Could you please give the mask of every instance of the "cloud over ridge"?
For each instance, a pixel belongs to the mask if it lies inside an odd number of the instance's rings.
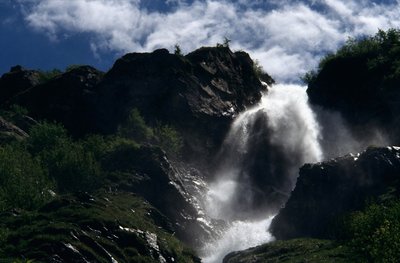
[[[321,55],[333,51],[349,37],[356,37],[373,34],[379,29],[385,29],[393,27],[400,27],[400,5],[398,1],[332,0],[307,0],[263,1],[237,0],[233,1],[221,0],[170,0],[163,3],[171,8],[167,10],[152,10],[143,6],[144,0],[71,0],[67,1],[51,0],[33,0],[25,1],[19,0],[20,5],[25,9],[25,19],[30,27],[45,33],[52,39],[61,40],[67,34],[82,33],[90,35],[90,45],[94,52],[113,52],[121,53],[151,51],[157,48],[165,47],[171,50],[175,44],[179,44],[183,51],[187,52],[204,45],[214,45],[227,37],[232,40],[231,46],[234,50],[242,49],[247,51],[264,66],[265,70],[279,81],[284,82],[297,81],[302,74],[316,66]]]

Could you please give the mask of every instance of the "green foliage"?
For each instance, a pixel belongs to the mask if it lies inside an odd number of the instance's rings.
[[[300,239],[280,240],[272,242],[253,248],[228,255],[226,259],[226,263],[237,262],[260,262],[271,263],[275,262],[284,263],[317,262],[332,263],[339,263],[359,262],[356,257],[352,255],[351,251],[345,246],[333,241],[304,238],[298,238]]]
[[[29,133],[30,136],[27,142],[29,151],[34,154],[38,153],[42,151],[59,147],[66,143],[69,143],[70,139],[67,134],[67,132],[64,127],[55,123],[41,122],[36,125],[32,127]]]
[[[138,150],[140,147],[138,144],[131,140],[123,138],[117,137],[113,139],[115,140],[110,141],[110,147],[105,153],[101,163],[102,163],[103,169],[108,172],[122,171],[129,172],[135,172],[133,167],[136,160],[138,156]],[[116,175],[108,174],[108,176],[114,177]]]
[[[225,47],[228,47],[228,49],[231,41],[231,39],[230,39],[225,36],[224,39],[223,44],[221,44]]]
[[[99,164],[92,153],[84,149],[80,144],[69,141],[60,147],[58,147],[48,150],[46,150],[40,153],[40,159],[48,169],[50,177],[56,181],[59,191],[63,192],[80,191],[90,191],[96,189],[101,184],[102,178],[101,169]]]
[[[140,114],[140,113],[137,109],[133,109],[129,114],[127,119],[124,124],[119,127],[118,131],[118,135],[126,138],[130,138],[134,140],[136,140],[140,142],[149,142],[153,136],[154,134],[152,129],[146,125],[146,124],[143,118]]]
[[[0,112],[0,116],[7,120],[7,121],[11,122],[15,124],[22,119],[28,114],[28,110],[20,105],[14,104],[12,105],[6,109],[1,109]]]
[[[96,158],[96,154],[99,155],[101,144],[97,145],[98,149],[94,149],[94,143],[99,142],[99,138],[93,138],[85,143],[79,142],[75,142],[67,135],[67,131],[60,125],[45,122],[41,122],[33,127],[30,132],[30,136],[27,142],[28,148],[31,153],[36,155],[44,167],[48,170],[50,178],[54,179],[59,190],[63,192],[70,191],[89,191],[94,189],[101,184],[102,176],[100,166]],[[86,145],[89,149],[85,149]],[[90,150],[89,146],[93,147]]]
[[[168,223],[163,215],[146,201],[136,195],[123,192],[107,193],[100,190],[82,199],[80,194],[68,194],[54,199],[49,205],[59,209],[45,209],[34,212],[21,212],[18,216],[3,214],[0,221],[0,229],[6,225],[9,226],[6,234],[11,242],[0,248],[0,262],[13,262],[13,256],[24,257],[37,260],[37,262],[46,262],[56,254],[61,255],[63,261],[71,262],[75,260],[66,258],[67,254],[63,253],[63,248],[60,244],[71,244],[90,262],[110,262],[110,254],[119,262],[160,262],[154,250],[150,249],[146,232],[157,234],[157,244],[165,257],[174,258],[174,262],[199,262],[190,251],[180,242],[176,238],[172,232],[162,229]],[[111,254],[105,253],[98,247],[103,247]],[[10,260],[3,261],[1,260],[10,257]]]
[[[180,56],[184,55],[182,53],[182,51],[179,45],[177,44],[175,44],[174,49],[174,54]]]
[[[396,78],[400,78],[400,30],[396,29],[390,29],[386,31],[380,30],[375,36],[359,38],[360,39],[349,38],[343,46],[334,53],[327,54],[320,62],[317,71],[308,73],[303,77],[303,81],[309,83],[314,80],[320,71],[327,65],[333,61],[344,58],[358,58],[364,60],[368,66],[369,70],[372,72],[382,72],[385,80],[388,80]]]
[[[39,79],[41,83],[44,83],[62,74],[63,72],[61,70],[57,69],[51,69],[53,70],[43,71],[39,71]]]
[[[28,115],[26,114],[28,114],[28,110],[25,108],[19,105],[15,104],[14,104],[10,106],[10,111],[14,114],[18,116]]]
[[[316,77],[317,73],[314,71],[312,70],[308,72],[302,77],[301,76],[301,80],[306,84],[308,84],[312,82]]]
[[[172,126],[166,125],[160,125],[153,131],[155,131],[155,135],[157,139],[158,145],[163,149],[169,154],[173,156],[178,156],[180,153],[182,149],[183,145],[183,140],[179,133]]]
[[[351,215],[347,226],[350,237],[350,246],[358,253],[362,255],[370,262],[383,262],[381,263],[397,262],[400,257],[400,201],[393,201],[386,205],[381,205],[374,203],[370,205],[362,212],[356,212]]]
[[[0,148],[0,210],[2,211],[13,208],[32,209],[36,208],[50,198],[49,191],[53,186],[47,176],[47,171],[41,167],[40,163],[35,159],[22,147],[16,144],[12,144]]]
[[[231,47],[229,45],[231,41],[229,38],[225,37],[224,37],[222,45],[221,43],[217,43],[216,46],[218,48],[227,48]]]
[[[256,76],[260,79],[262,78],[262,77],[265,73],[265,72],[262,66],[258,60],[255,60],[253,64],[253,69]]]

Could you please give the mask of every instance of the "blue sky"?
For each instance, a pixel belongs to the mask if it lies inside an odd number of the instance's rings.
[[[307,71],[315,67],[322,55],[335,50],[348,38],[374,34],[379,29],[400,28],[400,4],[398,0],[365,1],[361,0],[169,0],[0,0],[0,74],[7,72],[12,65],[20,64],[28,68],[50,69],[55,68],[63,69],[69,64],[89,64],[103,70],[109,70],[116,58],[128,52],[142,52],[164,47],[172,51],[175,44],[179,44],[184,52],[189,52],[203,45],[214,45],[227,37],[231,40],[231,49],[236,50],[245,50],[262,64],[264,69],[280,82],[294,82]]]

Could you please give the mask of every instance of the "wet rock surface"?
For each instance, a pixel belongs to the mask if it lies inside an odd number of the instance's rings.
[[[271,230],[276,239],[287,239],[299,237],[307,237],[330,238],[334,233],[334,224],[349,212],[362,209],[368,199],[386,198],[393,196],[398,197],[400,186],[400,148],[394,146],[385,148],[371,147],[357,155],[351,154],[324,162],[315,164],[306,164],[300,170],[300,174],[295,188],[285,206],[274,219],[271,225]]]

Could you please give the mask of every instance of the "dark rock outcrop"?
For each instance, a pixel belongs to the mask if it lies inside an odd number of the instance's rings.
[[[372,61],[379,61],[378,54],[362,54],[364,53],[345,56],[338,56],[333,59],[327,61],[314,78],[309,82],[307,91],[311,103],[321,106],[326,109],[339,112],[349,124],[354,136],[360,138],[369,136],[373,128],[378,128],[387,135],[392,143],[396,144],[400,143],[399,129],[400,117],[400,89],[398,89],[400,78],[393,71],[396,66],[394,63],[395,57],[392,62],[387,61],[379,66],[372,66]]]
[[[400,184],[400,147],[393,147],[383,148],[370,148],[358,155],[348,155],[317,164],[306,164],[301,168],[296,187],[286,205],[274,219],[271,225],[271,230],[274,236],[279,239],[286,239],[298,237],[307,237],[330,238],[335,234],[335,223],[349,212],[362,209],[368,199],[375,199],[389,193],[395,196],[399,196]]]
[[[9,142],[15,140],[20,140],[24,138],[28,137],[28,134],[20,128],[0,117],[0,143]]]
[[[103,77],[103,73],[88,66],[82,66],[58,75],[41,83],[39,72],[25,70],[17,66],[9,73],[4,74],[0,82],[0,94],[4,93],[0,100],[3,106],[17,104],[27,108],[31,117],[59,121],[75,136],[96,132],[112,134],[125,120],[132,109],[138,109],[149,125],[160,123],[174,126],[184,137],[186,152],[182,155],[189,159],[198,159],[198,153],[206,157],[219,147],[228,129],[232,119],[237,113],[258,102],[265,87],[260,83],[259,76],[270,84],[274,82],[268,74],[257,76],[252,59],[244,52],[232,52],[228,47],[203,47],[185,56],[171,54],[165,49],[160,49],[150,53],[129,53],[117,60],[112,68]]]
[[[212,229],[208,225],[203,223],[199,218],[205,220],[204,215],[200,215],[193,201],[193,192],[186,189],[197,182],[186,181],[188,174],[180,171],[175,165],[168,160],[165,153],[159,147],[144,146],[137,148],[129,146],[124,146],[105,157],[102,164],[107,170],[113,174],[111,179],[116,183],[116,188],[123,191],[136,193],[146,199],[149,203],[155,207],[170,219],[174,226],[177,236],[187,244],[193,247],[198,247],[205,240],[209,239],[212,233]],[[191,180],[201,180],[198,175]]]
[[[6,102],[14,96],[20,93],[30,89],[40,84],[40,73],[35,70],[27,70],[18,65],[11,68],[10,72],[6,73],[0,77],[0,105]]]
[[[265,89],[254,72],[253,63],[248,54],[241,52],[232,53],[228,48],[202,48],[184,56],[169,54],[167,50],[157,50],[152,53],[134,53],[128,54],[117,60],[114,66],[105,76],[98,88],[99,96],[95,105],[97,122],[101,131],[113,132],[124,119],[132,108],[137,108],[149,123],[161,122],[170,124],[176,127],[183,135],[188,149],[186,153],[207,155],[209,149],[215,150],[221,143],[227,131],[233,116],[246,107],[255,104],[261,97],[260,92]]]
[[[86,133],[92,129],[93,123],[91,119],[92,112],[91,103],[95,98],[97,84],[102,80],[103,73],[89,66],[80,66],[57,76],[41,84],[27,90],[10,100],[9,104],[17,104],[27,108],[30,115],[35,118],[41,119],[41,118],[62,123],[73,135],[80,136]]]

